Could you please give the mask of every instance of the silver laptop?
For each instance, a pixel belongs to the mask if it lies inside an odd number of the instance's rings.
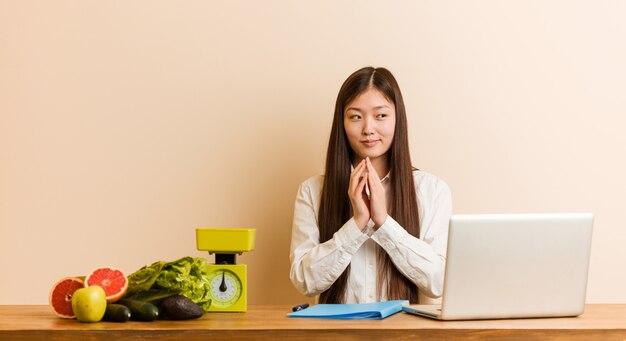
[[[441,320],[493,319],[574,316],[582,314],[585,306],[587,279],[592,235],[593,215],[589,213],[567,213],[563,214],[509,214],[487,215],[453,215],[450,220],[442,305],[409,305],[402,309],[409,313]]]

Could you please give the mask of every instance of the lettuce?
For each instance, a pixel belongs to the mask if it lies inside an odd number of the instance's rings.
[[[149,266],[145,266],[128,276],[129,283],[125,298],[147,301],[157,301],[175,294],[180,294],[190,299],[206,312],[209,308],[211,303],[210,294],[210,285],[208,277],[207,264],[204,258],[184,257],[172,262],[158,261]]]

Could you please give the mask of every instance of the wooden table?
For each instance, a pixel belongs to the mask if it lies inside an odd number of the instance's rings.
[[[343,340],[385,340],[446,339],[462,339],[467,340],[483,338],[495,339],[608,340],[626,340],[626,305],[587,305],[585,313],[581,317],[567,318],[468,321],[440,322],[403,313],[398,313],[383,320],[373,321],[352,321],[346,320],[287,318],[290,307],[282,305],[250,305],[248,313],[210,313],[197,320],[114,323],[110,322],[86,323],[58,318],[45,306],[0,306],[0,340],[114,340],[148,338],[158,340],[180,339],[187,340],[257,340],[261,339],[276,340],[322,339]]]

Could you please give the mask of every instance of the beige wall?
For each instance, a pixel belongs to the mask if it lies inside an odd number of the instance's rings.
[[[152,261],[208,255],[195,250],[194,228],[201,226],[237,226],[258,228],[257,249],[240,259],[249,265],[250,303],[301,303],[308,300],[291,288],[288,257],[293,201],[299,182],[322,171],[333,105],[339,86],[348,74],[364,65],[386,66],[396,74],[404,93],[409,114],[411,145],[415,165],[445,179],[451,185],[456,213],[576,211],[592,211],[596,217],[588,293],[588,302],[626,302],[625,162],[626,80],[626,3],[621,1],[18,1],[0,0],[0,304],[45,304],[51,284],[62,276],[82,274],[99,265],[114,265],[129,273]]]

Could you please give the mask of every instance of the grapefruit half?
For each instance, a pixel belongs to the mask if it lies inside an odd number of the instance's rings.
[[[123,297],[127,290],[128,286],[128,279],[121,270],[113,267],[102,267],[94,269],[86,278],[85,281],[86,287],[96,285],[104,289],[106,296],[107,302],[112,303]]]
[[[70,318],[76,318],[72,308],[71,301],[72,297],[75,291],[85,287],[83,280],[75,277],[64,277],[54,284],[49,295],[49,304],[52,310],[58,317],[72,319]]]

